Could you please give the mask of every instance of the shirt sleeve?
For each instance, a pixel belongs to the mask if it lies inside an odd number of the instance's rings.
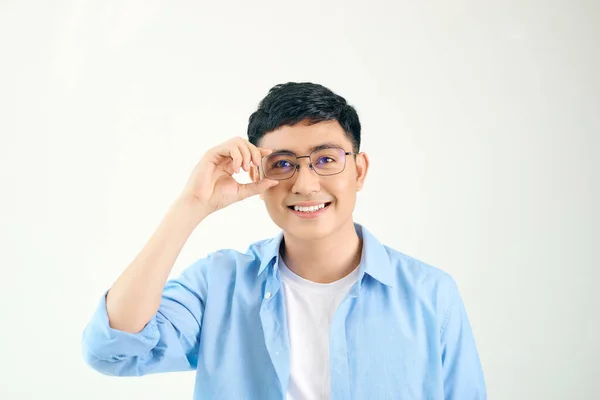
[[[445,400],[487,400],[486,387],[484,377],[475,341],[464,305],[455,282],[451,279],[451,283],[448,292],[448,304],[441,329],[442,369],[443,369]]]
[[[151,373],[193,370],[197,365],[198,346],[201,330],[201,324],[207,290],[206,269],[206,260],[199,260],[184,271],[178,278],[170,280],[165,285],[160,306],[156,314],[140,332],[134,334],[110,328],[106,307],[106,293],[102,297],[90,321],[83,332],[82,343],[83,358],[89,366],[103,374],[121,376],[139,376]]]

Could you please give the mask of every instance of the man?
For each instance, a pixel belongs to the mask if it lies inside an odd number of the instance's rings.
[[[102,373],[123,376],[196,369],[195,399],[340,399],[485,399],[486,393],[483,374],[469,322],[456,285],[448,274],[379,243],[363,226],[352,222],[357,191],[362,189],[369,167],[369,157],[360,151],[360,122],[355,110],[344,99],[319,84],[289,83],[273,87],[249,120],[248,141],[237,137],[207,152],[194,169],[181,195],[175,200],[153,236],[102,299],[83,335],[84,357],[88,364]],[[167,281],[174,263],[188,237],[207,215],[257,193],[264,202],[271,219],[283,230],[277,237],[252,244],[244,254],[231,250],[218,251],[188,267],[177,279]],[[241,185],[231,176],[242,169],[249,172],[253,182]]]

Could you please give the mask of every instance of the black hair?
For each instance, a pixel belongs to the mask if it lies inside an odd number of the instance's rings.
[[[309,124],[314,124],[324,121],[337,120],[346,133],[347,138],[351,141],[354,152],[359,152],[361,137],[361,127],[358,115],[355,109],[347,103],[345,99],[322,85],[307,82],[303,83],[290,82],[283,84],[279,84],[271,88],[265,98],[260,101],[258,108],[249,118],[248,131],[248,141],[257,146],[264,135],[282,126],[288,125],[292,126],[300,122],[305,122]]]

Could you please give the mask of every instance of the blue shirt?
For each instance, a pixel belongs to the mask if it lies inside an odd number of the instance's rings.
[[[290,356],[285,305],[278,266],[279,248],[282,238],[281,232],[277,237],[252,244],[244,254],[230,249],[216,252],[190,265],[178,278],[167,281],[159,311],[140,333],[133,334],[115,330],[109,326],[104,295],[83,334],[83,357],[91,367],[105,375],[134,376],[162,372],[196,370],[195,399],[259,400],[284,399],[289,379]],[[358,280],[335,312],[330,331],[331,400],[366,399],[450,399],[457,400],[486,399],[486,389],[481,365],[469,321],[456,284],[447,273],[383,245],[361,225],[355,224],[358,235],[364,240]]]

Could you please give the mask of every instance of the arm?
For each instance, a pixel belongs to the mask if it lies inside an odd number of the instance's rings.
[[[178,254],[200,218],[191,215],[191,211],[184,202],[178,201],[172,206],[155,233],[139,255],[123,273],[106,295],[102,297],[94,314],[83,335],[83,354],[86,362],[100,372],[111,375],[142,375],[147,373],[186,370],[196,367],[195,349],[198,343],[207,287],[206,278],[207,260],[201,260],[185,270],[178,278],[165,283]]]
[[[200,212],[193,208],[190,201],[180,197],[170,208],[156,231],[140,253],[121,275],[109,291],[106,297],[106,308],[111,328],[131,333],[137,333],[141,331],[156,313],[160,306],[163,289],[174,264],[184,245],[198,224],[206,217],[207,213]]]
[[[169,209],[156,231],[139,254],[121,275],[101,301],[83,336],[83,349],[85,361],[100,372],[115,375],[141,375],[152,372],[163,372],[191,369],[197,364],[197,349],[207,289],[206,271],[210,260],[202,260],[186,270],[180,278],[165,283],[180,252],[188,238],[200,222],[211,213],[243,199],[263,192],[279,183],[268,179],[256,180],[247,184],[240,184],[231,176],[241,168],[250,172],[250,164],[259,165],[262,155],[270,154],[271,150],[261,149],[240,138],[235,138],[208,151],[194,169],[182,194]]]
[[[482,400],[487,399],[486,388],[483,373],[474,338],[464,305],[455,282],[452,279],[447,294],[447,306],[441,330],[442,364],[444,381],[445,400]]]
[[[178,278],[167,282],[158,311],[139,333],[131,333],[111,328],[106,310],[105,295],[101,298],[95,313],[83,334],[83,357],[87,364],[97,371],[107,375],[124,376],[139,376],[151,373],[181,371],[195,369],[197,365],[197,349],[200,336],[207,284],[206,279],[207,260],[200,260],[191,266]]]

